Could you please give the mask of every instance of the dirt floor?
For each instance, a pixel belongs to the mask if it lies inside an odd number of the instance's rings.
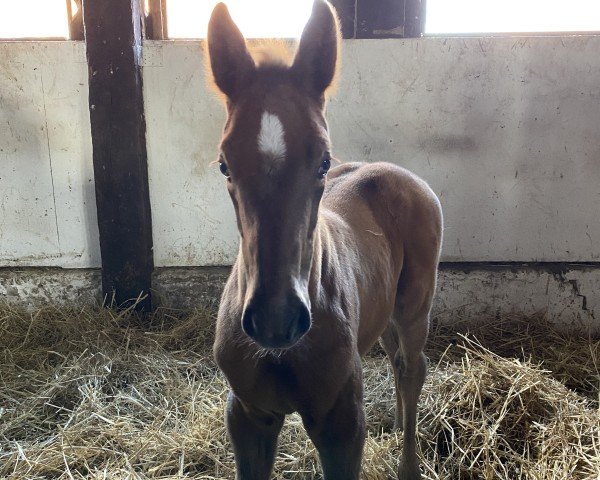
[[[48,308],[31,313],[0,305],[0,478],[21,479],[133,479],[184,478],[211,479],[234,478],[233,459],[222,420],[227,386],[213,363],[210,351],[215,314],[207,309],[187,316],[164,310],[143,321],[131,314],[99,309],[68,310]],[[555,332],[541,315],[533,318],[502,318],[470,330],[459,318],[454,326],[433,325],[427,353],[430,360],[429,373],[420,404],[419,441],[424,479],[598,479],[600,471],[600,411],[598,405],[600,341],[585,335],[567,336]],[[394,398],[392,373],[382,352],[376,348],[364,361],[368,431],[363,464],[363,479],[387,479],[395,477],[402,439],[392,431]],[[321,478],[315,449],[307,438],[297,415],[289,416],[281,438],[274,479],[304,479]]]

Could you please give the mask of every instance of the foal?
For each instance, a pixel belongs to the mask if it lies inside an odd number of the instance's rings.
[[[225,94],[228,116],[221,145],[220,165],[235,209],[241,240],[239,252],[222,297],[218,317],[214,354],[231,387],[226,410],[226,425],[233,446],[238,480],[268,480],[274,461],[278,436],[286,414],[299,411],[308,434],[317,448],[326,480],[358,479],[365,435],[361,358],[379,338],[394,368],[397,395],[396,424],[404,430],[403,454],[398,473],[399,479],[420,479],[416,448],[416,408],[426,371],[426,360],[422,352],[427,336],[429,311],[434,293],[442,232],[442,217],[438,199],[423,180],[393,164],[345,164],[331,170],[330,142],[324,114],[324,95],[334,78],[339,45],[337,21],[330,5],[322,0],[316,0],[291,66],[269,59],[257,65],[248,51],[244,39],[223,4],[216,5],[209,24],[208,45],[213,77],[218,88]]]

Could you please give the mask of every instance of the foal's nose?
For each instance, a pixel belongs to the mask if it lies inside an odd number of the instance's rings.
[[[309,310],[305,303],[294,293],[281,300],[257,297],[253,298],[246,307],[242,317],[242,327],[245,333],[261,346],[267,348],[286,348],[293,345],[309,330],[311,323],[311,318]]]

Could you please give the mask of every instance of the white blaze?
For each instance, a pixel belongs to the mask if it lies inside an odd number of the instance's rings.
[[[258,146],[259,150],[262,154],[271,156],[277,158],[285,157],[286,153],[286,146],[284,138],[284,131],[283,126],[280,120],[276,115],[264,112],[261,119],[261,125],[258,140]]]

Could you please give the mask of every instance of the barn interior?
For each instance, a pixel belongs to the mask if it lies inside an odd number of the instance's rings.
[[[0,477],[14,479],[129,478],[133,479],[234,478],[235,466],[223,419],[228,386],[211,357],[215,318],[222,289],[237,253],[239,238],[234,211],[215,162],[225,117],[222,101],[208,85],[205,26],[215,1],[199,7],[183,0],[28,1],[22,0],[0,22]],[[391,161],[420,175],[439,196],[444,214],[444,240],[427,349],[428,375],[419,405],[418,443],[423,479],[597,479],[600,471],[600,119],[600,16],[593,1],[581,0],[567,12],[558,2],[534,2],[539,9],[530,11],[515,1],[478,8],[474,2],[456,2],[452,8],[438,0],[335,0],[343,36],[341,76],[326,108],[334,156],[342,161]],[[403,437],[393,430],[394,376],[381,349],[374,347],[363,362],[368,433],[361,477],[369,480],[395,478]],[[250,11],[279,30],[248,30],[253,37],[273,36],[292,50],[312,4],[258,1],[232,3],[232,14],[257,29]],[[299,416],[288,417],[280,442],[273,478],[322,479],[316,450],[304,432]],[[49,12],[27,21],[42,4],[59,19],[53,30]],[[512,24],[490,24],[495,16],[519,21]],[[289,27],[277,22],[283,17],[298,20]]]

